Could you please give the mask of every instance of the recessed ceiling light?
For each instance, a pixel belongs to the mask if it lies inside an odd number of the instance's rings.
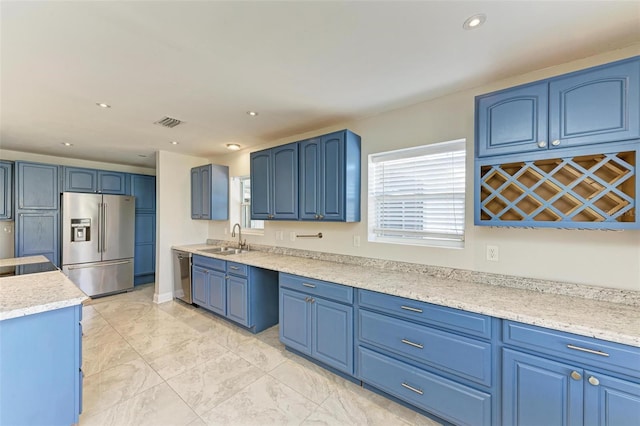
[[[254,111],[247,111],[247,113],[248,115],[253,117],[258,116],[258,112]]]
[[[475,14],[467,19],[463,24],[463,27],[465,30],[469,30],[477,28],[483,24],[486,20],[486,15],[482,14]]]
[[[102,108],[111,108],[111,106],[105,103],[96,103],[96,105]]]
[[[229,150],[236,151],[241,149],[239,148],[241,148],[239,144],[226,144],[226,148]]]
[[[68,142],[62,142],[64,143],[60,143],[63,145],[69,147],[73,146],[73,144]]]
[[[176,141],[171,141],[170,144],[174,145],[178,145],[180,143]]]

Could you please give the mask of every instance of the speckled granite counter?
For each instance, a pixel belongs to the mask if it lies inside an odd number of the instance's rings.
[[[416,272],[408,272],[271,253],[263,251],[251,251],[246,253],[227,255],[219,255],[198,251],[212,245],[198,245],[174,246],[173,248],[205,256],[243,263],[249,265],[308,277],[379,292],[516,321],[619,343],[640,347],[640,308],[635,304],[615,303],[560,294],[546,293],[520,288],[517,282],[510,288],[506,282],[495,285],[479,283],[468,280],[447,278]]]
[[[0,278],[0,320],[5,320],[71,306],[77,305],[89,298],[60,271],[38,273]],[[48,260],[43,256],[33,256],[24,258],[6,259],[0,259],[0,266],[10,266],[44,262]]]

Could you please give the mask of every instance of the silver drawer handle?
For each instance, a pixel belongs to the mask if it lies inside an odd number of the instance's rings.
[[[407,389],[408,389],[420,395],[423,395],[424,393],[422,390],[415,388],[404,382],[400,384]]]
[[[584,348],[570,344],[567,344],[567,348],[574,350],[585,352],[601,356],[607,357],[611,356],[608,353],[592,349]]]
[[[316,286],[312,284],[305,283],[301,284],[306,287],[313,288],[317,287]]]
[[[241,268],[234,266],[230,266],[231,269],[235,270],[239,270]]]
[[[421,313],[423,312],[423,310],[418,308],[415,308],[407,306],[402,305],[401,308],[402,309],[414,312]]]
[[[406,339],[401,339],[401,342],[408,345],[421,349],[422,349],[425,347],[421,344],[415,343],[410,341]]]

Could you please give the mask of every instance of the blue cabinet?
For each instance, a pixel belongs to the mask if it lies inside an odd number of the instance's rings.
[[[110,194],[123,195],[128,193],[127,182],[127,174],[119,172],[73,167],[64,167],[64,192],[71,192],[101,193]]]
[[[280,274],[280,330],[280,341],[288,347],[311,357],[326,365],[348,374],[352,375],[354,371],[353,356],[353,289],[349,287],[287,274]]]
[[[349,130],[345,130],[314,138],[299,143],[300,184],[299,186],[300,220],[315,220],[355,222],[360,220],[360,137]]]
[[[478,157],[547,150],[636,139],[640,138],[640,57],[608,64],[481,96],[476,98],[476,153]]]
[[[9,161],[0,160],[0,220],[9,220],[13,218],[13,163]]]
[[[136,208],[135,209],[135,231],[134,264],[134,285],[155,282],[155,277],[156,255],[155,251],[156,217],[156,199],[155,176],[132,174],[129,178],[130,186],[128,193],[135,197]]]
[[[266,150],[250,153],[251,197],[251,219],[256,220],[298,220],[298,143],[291,143]]]
[[[192,273],[192,291],[194,303],[231,321],[247,328],[253,333],[257,333],[276,324],[278,320],[278,284],[277,272],[249,266],[235,262],[222,260],[198,255],[194,255]]]
[[[229,207],[229,172],[227,166],[210,164],[197,167],[191,169],[191,215],[192,219],[216,220],[227,220]]]
[[[0,321],[0,420],[1,425],[69,425],[78,423],[82,404],[81,337],[81,305],[77,305],[36,314]]]
[[[16,257],[36,255],[44,255],[59,267],[59,202],[60,196],[58,176],[59,167],[55,165],[25,162],[15,162],[16,170],[16,212],[15,253]]]
[[[503,424],[518,425],[556,424],[561,425],[635,425],[640,417],[640,348],[623,345],[505,320],[503,326],[503,339],[506,347],[502,350],[503,387],[502,400]]]

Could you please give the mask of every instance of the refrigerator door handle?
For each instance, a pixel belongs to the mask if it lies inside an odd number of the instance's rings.
[[[90,268],[101,267],[105,267],[122,264],[126,264],[131,263],[131,260],[120,260],[122,261],[107,262],[103,262],[87,264],[77,265],[69,265],[66,267],[70,270]]]
[[[102,234],[102,241],[103,245],[102,248],[102,252],[106,252],[106,243],[107,237],[106,239],[107,225],[107,204],[103,202],[103,216],[102,223],[103,227]]]
[[[102,221],[102,203],[98,203],[98,222],[96,227],[98,232],[97,233],[97,250],[100,254],[101,250],[102,246],[102,231],[101,227]]]

